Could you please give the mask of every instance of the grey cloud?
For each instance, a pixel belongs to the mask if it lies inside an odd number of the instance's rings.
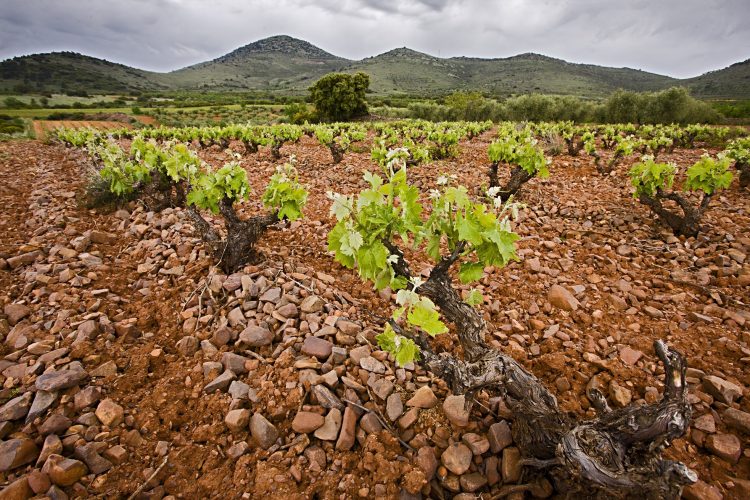
[[[194,0],[4,0],[0,15],[0,58],[43,51],[72,50],[151,70],[166,71],[214,58],[250,42],[276,34],[288,34],[311,42],[332,53],[355,60],[403,46],[440,56],[506,57],[532,51],[576,62],[633,67],[680,77],[694,76],[750,57],[750,3],[746,0],[622,0],[615,2],[592,0],[320,0],[313,2],[301,0],[216,0],[209,2]]]

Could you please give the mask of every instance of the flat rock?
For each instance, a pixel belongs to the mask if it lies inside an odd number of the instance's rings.
[[[232,381],[236,379],[235,373],[230,370],[226,370],[213,380],[207,384],[204,388],[204,392],[208,394],[213,393],[217,391],[224,391],[228,388]]]
[[[302,353],[316,358],[321,361],[328,359],[332,352],[333,343],[325,339],[313,336],[305,337],[301,350]]]
[[[468,425],[469,417],[469,412],[465,407],[465,395],[452,395],[446,397],[443,403],[443,411],[450,422],[457,427],[464,427]]]
[[[728,408],[722,415],[722,421],[728,426],[741,431],[747,434],[750,434],[750,413],[745,412],[732,408]]]
[[[95,412],[98,419],[105,425],[111,428],[118,426],[123,421],[124,415],[124,408],[111,399],[108,398],[100,402]]]
[[[357,420],[357,414],[351,407],[347,406],[344,412],[341,430],[336,444],[335,449],[341,451],[348,451],[353,447],[355,440],[355,435]]]
[[[278,431],[274,425],[270,422],[261,414],[256,412],[251,418],[250,423],[250,427],[251,435],[258,445],[260,447],[265,450],[271,447],[275,443],[278,438]]]
[[[407,402],[407,406],[427,409],[432,408],[438,404],[438,400],[429,386],[423,386],[419,388]]]
[[[573,311],[577,310],[580,304],[570,291],[563,287],[555,284],[551,286],[548,292],[548,300],[553,306],[566,311]]]
[[[742,396],[742,388],[733,383],[718,377],[711,375],[706,375],[702,381],[702,386],[708,393],[721,402],[728,405],[738,399]]]
[[[246,357],[236,354],[232,352],[224,352],[222,355],[221,363],[226,370],[230,370],[234,373],[238,375],[248,373],[248,368],[247,370],[246,363],[251,360]]]
[[[292,429],[298,433],[308,433],[313,432],[323,426],[325,422],[324,416],[313,412],[299,411],[295,416],[292,422]]]
[[[63,457],[59,455],[51,455],[47,460],[43,468],[43,472],[46,472],[53,483],[59,486],[71,486],[82,478],[88,471],[86,465],[82,462],[78,460]]]
[[[522,470],[521,461],[521,455],[519,449],[515,447],[508,447],[503,450],[502,461],[501,465],[503,480],[506,483],[515,483],[520,479]]]
[[[314,437],[326,441],[335,441],[338,437],[342,425],[343,417],[342,412],[336,408],[332,408],[325,417],[323,425],[314,432]]]
[[[441,462],[451,472],[459,476],[467,472],[472,462],[473,455],[470,449],[462,443],[455,443],[448,446],[448,448],[441,454]]]
[[[37,458],[39,451],[33,441],[29,439],[10,439],[0,443],[0,472],[8,471],[32,462]]]
[[[27,305],[11,303],[4,306],[3,311],[7,318],[10,325],[13,326],[15,325],[31,313],[31,309]]]
[[[319,404],[325,408],[330,409],[336,408],[343,412],[345,406],[334,392],[322,385],[319,384],[312,387],[312,392]]]
[[[513,443],[512,433],[509,425],[507,421],[504,420],[493,424],[489,427],[488,438],[491,448],[493,454],[497,454]]]
[[[250,419],[250,412],[246,409],[235,409],[228,412],[224,420],[229,430],[234,433],[239,433],[247,430]]]
[[[300,306],[301,312],[308,314],[313,313],[317,313],[322,311],[324,306],[324,301],[319,297],[315,295],[310,295],[303,300]]]
[[[739,460],[742,450],[740,440],[734,434],[711,434],[706,439],[705,446],[711,453],[735,465]]]
[[[381,374],[386,374],[386,368],[384,364],[380,361],[370,355],[363,357],[359,360],[360,367],[372,373]]]
[[[25,417],[28,413],[32,403],[32,399],[34,396],[31,392],[27,392],[10,400],[0,407],[0,422],[16,420]]]
[[[386,414],[391,421],[394,422],[402,415],[404,410],[404,406],[401,397],[398,393],[393,393],[388,396],[386,403]]]
[[[71,363],[71,368],[63,370],[48,372],[41,375],[36,379],[35,385],[38,390],[53,392],[72,387],[78,385],[88,377],[87,372],[77,363]]]
[[[434,477],[437,469],[438,463],[434,448],[427,446],[422,446],[417,453],[417,457],[415,461],[417,465],[423,472],[427,481],[431,481]]]
[[[94,474],[101,474],[112,468],[113,464],[98,453],[98,443],[89,443],[82,446],[78,446],[75,448],[74,455],[85,463],[90,472]]]
[[[631,366],[635,366],[637,362],[643,355],[642,351],[635,350],[627,346],[621,349],[619,354],[621,361],[627,365]]]
[[[26,423],[32,422],[34,419],[43,414],[52,406],[57,399],[58,395],[58,392],[37,391],[30,409],[26,417]]]
[[[0,491],[0,499],[7,500],[25,500],[33,497],[36,492],[31,489],[31,482],[26,476],[22,476],[11,483]],[[38,492],[43,494],[46,490]]]
[[[246,328],[239,334],[239,342],[250,347],[263,347],[271,344],[273,340],[273,333],[267,328],[255,325],[251,325]]]

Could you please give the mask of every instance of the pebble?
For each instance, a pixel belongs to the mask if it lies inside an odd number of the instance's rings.
[[[441,462],[451,472],[459,476],[467,472],[472,462],[473,455],[470,449],[462,443],[454,443],[447,448],[441,455]]]
[[[429,386],[423,386],[419,388],[407,402],[407,406],[428,409],[432,408],[438,404],[438,400],[432,390]]]
[[[579,301],[564,287],[555,284],[551,286],[548,292],[548,300],[553,306],[566,311],[574,311],[578,309],[580,305]]]
[[[255,412],[251,418],[250,423],[250,430],[253,438],[260,448],[264,449],[264,450],[269,448],[275,443],[279,436],[278,431],[274,425],[269,422],[262,414]]]

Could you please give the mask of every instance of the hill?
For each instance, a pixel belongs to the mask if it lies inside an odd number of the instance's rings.
[[[58,92],[76,90],[92,93],[114,93],[155,90],[211,90],[215,91],[256,90],[296,93],[304,92],[316,79],[331,71],[366,72],[371,76],[371,89],[378,94],[440,95],[456,90],[476,90],[499,96],[533,93],[602,97],[619,88],[636,91],[656,91],[676,85],[687,86],[699,98],[750,98],[750,60],[693,78],[683,80],[629,68],[616,68],[574,63],[537,54],[528,53],[506,58],[487,59],[463,57],[441,58],[405,48],[398,48],[376,56],[354,61],[333,55],[305,41],[282,35],[253,42],[215,59],[167,73],[150,72],[71,52],[58,52],[18,57],[0,62],[0,91],[9,91],[22,84],[29,90]]]

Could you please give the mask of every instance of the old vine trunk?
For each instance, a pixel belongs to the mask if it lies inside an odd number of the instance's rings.
[[[417,293],[431,299],[454,326],[464,353],[463,360],[444,352],[435,353],[424,336],[412,336],[420,346],[424,366],[446,381],[454,394],[473,394],[481,390],[494,391],[503,395],[514,415],[512,430],[514,440],[523,454],[527,480],[544,473],[553,480],[557,491],[581,498],[679,498],[683,486],[696,482],[697,476],[682,463],[661,459],[661,451],[686,432],[690,421],[691,407],[687,400],[686,361],[679,353],[660,341],[655,342],[654,348],[665,369],[665,389],[662,399],[656,404],[610,410],[602,393],[595,389],[588,395],[598,412],[597,418],[579,423],[560,410],[554,395],[533,375],[511,357],[488,346],[484,338],[486,324],[478,311],[461,300],[460,294],[452,285],[449,269],[464,249],[460,244],[449,257],[445,257],[432,271],[428,279],[416,289]],[[400,258],[393,268],[400,276],[410,277],[409,267],[398,248],[391,247],[391,251]],[[398,331],[408,336],[395,322],[390,322]]]

